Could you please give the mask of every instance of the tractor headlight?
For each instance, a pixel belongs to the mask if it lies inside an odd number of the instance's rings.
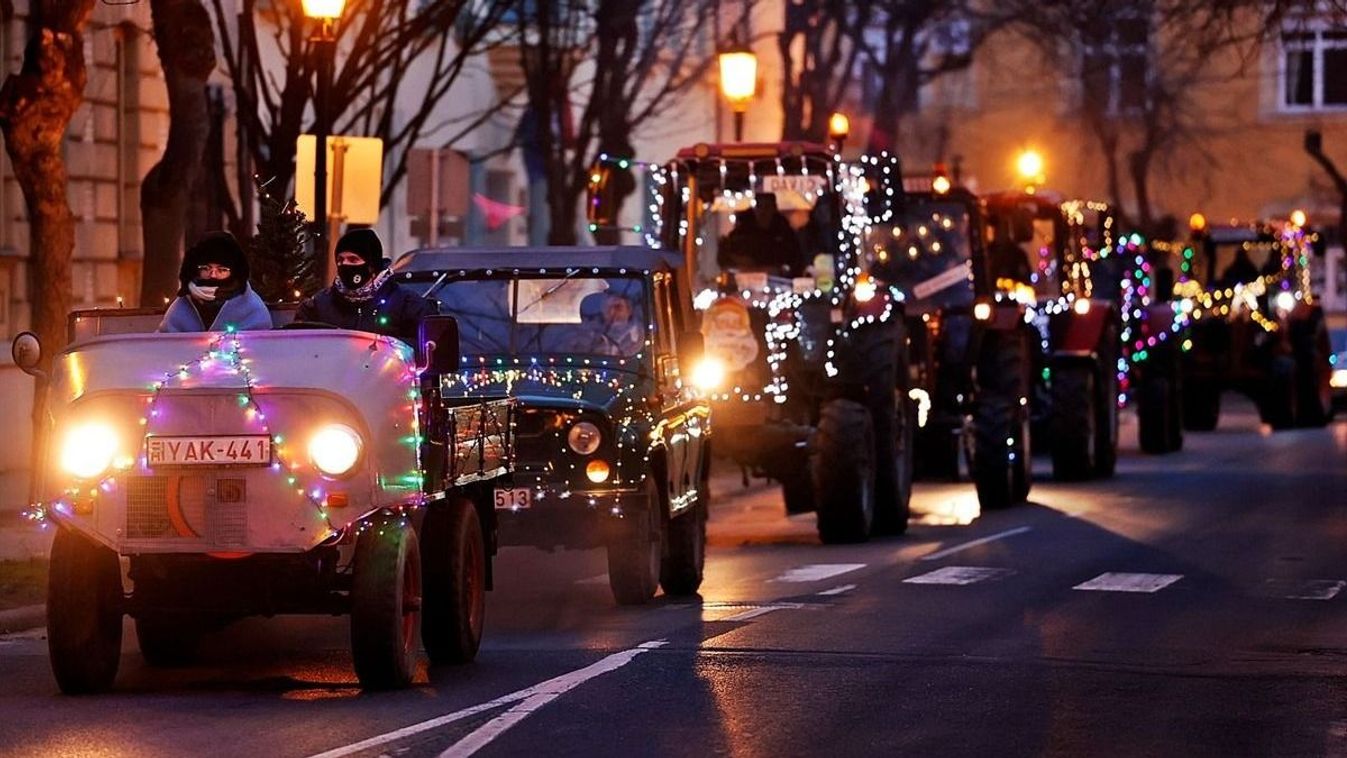
[[[602,433],[596,425],[587,421],[581,421],[571,426],[567,434],[567,443],[571,450],[580,455],[589,455],[597,451],[602,441]]]
[[[103,473],[112,465],[120,446],[120,440],[114,428],[104,423],[92,422],[73,427],[66,434],[61,448],[60,461],[61,468],[66,472],[80,479],[92,479]]]
[[[725,364],[720,360],[711,356],[703,356],[693,368],[691,379],[692,383],[697,389],[707,392],[717,389],[722,386],[726,376]]]
[[[875,298],[878,292],[878,286],[874,279],[866,274],[862,274],[857,277],[853,294],[856,301],[863,304],[869,302]]]
[[[1277,310],[1284,315],[1293,310],[1296,304],[1296,299],[1293,293],[1286,291],[1281,291],[1276,295],[1274,303]]]
[[[1339,368],[1333,370],[1330,377],[1330,387],[1337,389],[1342,389],[1347,388],[1347,368]]]
[[[308,447],[309,458],[314,466],[323,474],[330,477],[338,477],[348,474],[356,465],[360,457],[362,442],[358,433],[349,427],[341,424],[330,424],[323,427],[310,439]]]

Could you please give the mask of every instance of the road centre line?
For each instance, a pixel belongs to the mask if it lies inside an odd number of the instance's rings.
[[[853,584],[846,584],[816,593],[817,595],[824,596],[834,596],[843,594],[852,590],[856,589],[857,585]]]
[[[960,566],[947,566],[936,570],[904,579],[902,583],[915,584],[942,585],[967,585],[1009,577],[1015,573],[1012,569],[982,567]]]
[[[795,603],[783,602],[781,603],[773,603],[747,609],[723,618],[715,619],[718,621],[738,622],[753,619],[778,610],[788,609],[793,610],[798,610],[804,607],[802,603]]]
[[[596,677],[623,667],[643,653],[667,644],[667,640],[659,640],[641,644],[635,648],[608,657],[595,664],[568,675],[564,675],[538,686],[533,693],[502,714],[472,732],[440,754],[440,758],[468,758],[541,708],[572,689]]]
[[[864,568],[868,564],[860,563],[848,563],[846,564],[812,564],[790,569],[778,576],[768,581],[774,583],[805,583],[819,581]]]
[[[968,549],[1027,532],[1033,529],[1028,526],[1021,526],[974,540],[923,556],[920,560],[925,561],[938,560]]]
[[[341,758],[378,747],[477,715],[503,706],[526,701],[539,695],[551,695],[552,699],[596,677],[625,666],[641,654],[666,645],[668,640],[657,640],[643,643],[633,648],[609,655],[590,665],[486,702],[311,756],[311,758]]]

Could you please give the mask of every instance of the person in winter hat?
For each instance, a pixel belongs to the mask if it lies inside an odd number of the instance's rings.
[[[420,322],[435,311],[431,302],[393,280],[383,256],[383,246],[376,232],[368,228],[357,228],[347,232],[338,240],[335,250],[337,276],[332,284],[301,303],[294,320],[325,323],[341,328],[375,333],[399,339],[415,346]]]
[[[231,233],[221,231],[206,234],[185,253],[179,275],[180,287],[175,300],[170,304],[159,327],[158,332],[239,331],[270,329],[274,325],[265,303],[249,286],[249,266],[243,250]]]

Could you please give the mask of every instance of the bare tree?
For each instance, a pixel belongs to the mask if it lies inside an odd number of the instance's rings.
[[[786,0],[783,30],[777,40],[782,66],[783,139],[821,141],[827,137],[829,117],[850,93],[858,77],[865,33],[873,19],[872,3],[858,3],[847,0]]]
[[[714,60],[713,49],[701,44],[714,12],[714,2],[702,0],[515,0],[513,42],[519,46],[527,106],[519,141],[546,177],[551,244],[575,244],[580,199],[587,185],[589,168],[602,152],[630,156],[632,136],[676,107],[685,93],[703,79]],[[593,74],[586,77],[582,61],[593,57]]]
[[[1322,133],[1317,130],[1307,130],[1304,136],[1304,148],[1307,154],[1323,169],[1337,193],[1339,205],[1338,238],[1341,244],[1347,245],[1347,177],[1332,158],[1324,152]]]
[[[336,25],[337,57],[329,103],[334,133],[378,137],[384,140],[385,168],[381,202],[385,204],[407,173],[408,150],[443,127],[433,118],[467,63],[481,49],[499,23],[506,7],[505,1],[441,0],[413,3],[402,0],[351,0],[341,21]],[[297,139],[311,120],[316,66],[310,51],[308,28],[299,0],[243,0],[237,17],[227,13],[228,0],[211,0],[224,63],[235,97],[239,127],[256,173],[270,181],[273,193],[287,197],[292,186]],[[283,65],[265,70],[261,64],[267,49],[279,55]],[[231,226],[240,231],[241,214],[236,207],[225,207]]]
[[[182,247],[190,194],[199,174],[211,128],[206,87],[208,79],[215,66],[214,41],[211,18],[200,0],[150,0],[154,37],[165,78],[169,104],[169,131],[163,155],[141,182],[142,234],[144,253],[140,303],[144,306],[158,305],[178,288],[178,264]]]
[[[33,291],[42,295],[33,299],[33,324],[40,338],[53,351],[66,342],[65,321],[72,302],[72,263],[75,232],[73,215],[67,197],[68,174],[62,148],[68,124],[81,103],[87,78],[83,37],[95,0],[34,0],[29,5],[28,36],[21,70],[7,77],[0,89],[0,127],[16,178],[24,195],[29,225]]]

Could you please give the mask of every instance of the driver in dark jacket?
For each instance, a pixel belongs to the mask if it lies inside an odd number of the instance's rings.
[[[296,311],[295,320],[330,324],[339,328],[370,332],[396,338],[412,345],[416,344],[420,321],[435,312],[431,302],[393,281],[391,270],[384,265],[382,244],[375,230],[365,228],[349,230],[340,238],[335,249],[337,277],[333,284],[305,300]]]

